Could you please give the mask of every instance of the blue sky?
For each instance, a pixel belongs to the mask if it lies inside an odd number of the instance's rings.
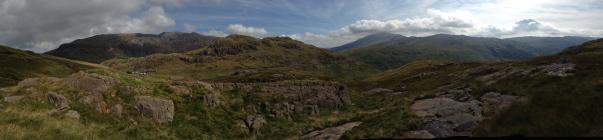
[[[197,32],[201,34],[217,36],[225,36],[229,34],[242,34],[260,38],[271,36],[288,36],[321,47],[335,47],[377,32],[387,32],[410,36],[427,36],[440,33],[503,38],[519,36],[567,36],[565,35],[603,37],[603,3],[599,0],[425,0],[130,0],[126,1],[120,0],[0,0],[0,43],[17,48],[42,52],[54,49],[63,43],[99,34],[116,33],[146,33],[155,34],[168,31],[185,32]]]

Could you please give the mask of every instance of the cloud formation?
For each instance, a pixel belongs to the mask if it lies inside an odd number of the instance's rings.
[[[59,44],[71,41],[75,39],[86,37],[98,34],[111,33],[154,33],[161,32],[175,25],[175,21],[166,14],[162,6],[166,4],[176,4],[180,0],[130,0],[127,2],[120,0],[54,0],[0,0],[0,43],[23,49],[33,50],[37,52],[43,52],[56,48]],[[131,16],[134,12],[139,14]]]
[[[227,29],[230,34],[235,34],[251,36],[261,38],[265,37],[269,35],[267,31],[263,28],[251,27],[247,27],[240,24],[232,24],[228,26]]]

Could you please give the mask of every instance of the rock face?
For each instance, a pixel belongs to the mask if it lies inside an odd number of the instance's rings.
[[[228,91],[238,89],[250,94],[252,96],[261,102],[260,106],[269,111],[271,117],[289,118],[293,115],[299,114],[316,115],[322,110],[330,110],[342,107],[351,103],[346,86],[335,82],[315,81],[285,81],[281,82],[253,83],[215,83],[211,86],[218,91]]]
[[[339,126],[327,128],[322,130],[316,131],[311,132],[305,135],[301,136],[301,139],[308,140],[336,140],[340,139],[343,134],[357,126],[358,126],[363,122],[350,122]]]
[[[135,96],[135,106],[141,116],[148,118],[150,118],[157,122],[161,123],[165,123],[173,121],[173,117],[175,113],[175,111],[173,101],[169,100],[162,99],[150,97],[151,96]]]
[[[490,92],[483,95],[479,100],[472,97],[470,93],[471,89],[466,88],[464,89],[459,89],[449,90],[443,95],[433,98],[419,100],[414,102],[410,107],[413,112],[424,121],[424,126],[422,130],[406,132],[406,137],[410,138],[419,137],[417,135],[420,131],[420,136],[427,136],[432,135],[436,137],[467,136],[472,136],[472,131],[477,124],[484,119],[484,110],[491,110],[495,112],[499,112],[509,107],[520,98],[519,97],[508,95],[501,95],[500,93]],[[425,134],[426,131],[430,134]]]
[[[117,105],[113,105],[110,110],[110,113],[114,114],[118,116],[121,116],[123,112],[123,106],[120,104],[115,104]]]

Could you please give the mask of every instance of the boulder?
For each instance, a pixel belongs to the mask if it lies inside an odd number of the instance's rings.
[[[206,105],[212,108],[217,107],[223,104],[222,100],[220,99],[220,95],[217,93],[209,93],[205,95],[203,95],[203,98]]]
[[[165,123],[173,121],[173,117],[175,113],[174,105],[173,101],[164,99],[155,98],[148,96],[135,96],[135,106],[139,114],[144,117],[153,119],[155,121],[161,123]]]
[[[73,74],[64,79],[64,82],[67,86],[80,90],[95,94],[103,94],[107,92],[111,89],[116,82],[113,78],[93,73],[91,74],[83,72],[79,72],[74,74]]]
[[[4,102],[13,103],[17,102],[26,96],[6,96],[8,97],[4,97],[3,100]]]
[[[252,116],[247,116],[245,120],[243,120],[243,123],[245,127],[247,132],[252,133],[258,133],[259,131],[267,122],[263,116],[261,115],[250,115]]]
[[[106,113],[108,112],[108,108],[107,104],[104,100],[104,97],[101,95],[87,95],[89,96],[85,96],[81,98],[80,98],[79,102],[86,105],[92,106],[98,112],[102,113]]]
[[[67,111],[64,115],[65,117],[79,120],[80,119],[80,115],[77,111],[71,110]]]
[[[123,106],[120,104],[116,104],[112,106],[110,110],[110,113],[115,114],[113,115],[121,116],[123,112]]]
[[[477,123],[483,120],[482,111],[482,103],[472,98],[468,91],[471,90],[450,90],[446,94],[434,98],[418,100],[413,103],[410,108],[414,113],[425,122],[424,129],[434,136],[437,137],[466,136],[471,136],[471,131]]]
[[[55,93],[57,92],[50,92],[47,94],[49,103],[53,105],[61,110],[67,109],[71,107],[69,105],[69,101],[65,96]]]
[[[39,85],[40,81],[39,83],[40,78],[28,78],[26,79],[25,79],[19,82],[18,85],[20,87],[26,88],[33,87]]]
[[[308,140],[336,140],[340,139],[343,134],[348,131],[361,124],[363,123],[361,122],[350,122],[339,126],[327,128],[322,130],[314,131],[302,136],[301,135],[301,139]]]

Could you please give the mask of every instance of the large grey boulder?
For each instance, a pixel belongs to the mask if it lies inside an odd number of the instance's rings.
[[[79,72],[74,74],[73,74],[64,79],[64,83],[68,86],[76,89],[88,92],[94,94],[98,95],[99,94],[104,94],[113,87],[113,85],[117,82],[111,77],[105,76],[93,73],[92,74],[83,72]]]
[[[157,122],[161,123],[165,123],[173,121],[173,117],[175,113],[174,105],[173,101],[165,99],[154,98],[149,96],[135,96],[135,106],[141,116],[148,118],[150,118]]]

